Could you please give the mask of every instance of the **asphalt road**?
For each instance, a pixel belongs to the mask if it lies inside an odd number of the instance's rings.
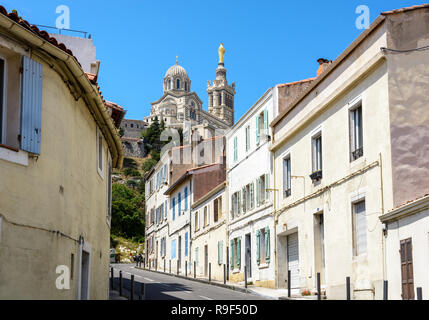
[[[252,293],[244,293],[225,288],[170,276],[171,275],[160,274],[135,268],[135,264],[110,264],[114,269],[114,290],[119,291],[119,271],[122,270],[123,296],[130,297],[131,280],[131,274],[134,274],[134,300],[138,300],[141,290],[141,283],[145,283],[145,299],[148,300],[267,300],[266,298]]]

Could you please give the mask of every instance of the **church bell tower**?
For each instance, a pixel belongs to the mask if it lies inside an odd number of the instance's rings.
[[[232,85],[228,85],[226,77],[227,70],[224,66],[224,58],[225,50],[222,43],[219,48],[219,62],[218,66],[216,70],[216,80],[208,81],[207,91],[208,93],[208,109],[209,113],[213,115],[222,120],[230,126],[232,127],[234,124],[234,104],[235,88],[235,84],[233,81]]]

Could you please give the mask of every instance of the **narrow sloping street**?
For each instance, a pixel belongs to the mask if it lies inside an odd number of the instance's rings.
[[[110,266],[114,268],[114,290],[119,292],[119,271],[122,270],[123,280],[123,290],[122,295],[130,298],[131,274],[134,274],[134,300],[139,300],[139,296],[141,292],[141,284],[145,283],[145,299],[148,300],[267,300],[264,297],[250,293],[244,293],[220,287],[157,273],[136,269],[134,264],[113,264]]]

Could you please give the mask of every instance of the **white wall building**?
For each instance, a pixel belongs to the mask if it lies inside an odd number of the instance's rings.
[[[230,213],[228,229],[229,247],[229,265],[231,281],[244,281],[244,267],[246,267],[248,280],[258,286],[274,287],[274,246],[272,192],[272,164],[269,150],[271,131],[269,124],[276,115],[275,100],[276,89],[269,89],[257,102],[235,125],[227,135],[227,177],[229,197],[229,209]]]

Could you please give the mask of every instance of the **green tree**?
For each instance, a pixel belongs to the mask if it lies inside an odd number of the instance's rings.
[[[140,238],[144,236],[144,221],[142,218],[144,210],[144,206],[143,195],[124,185],[120,184],[113,184],[112,189],[112,221],[111,230],[112,234],[130,239],[134,237],[138,237]]]
[[[150,171],[157,163],[157,161],[153,159],[149,158],[151,159],[146,159],[142,166],[142,170],[146,172]]]

